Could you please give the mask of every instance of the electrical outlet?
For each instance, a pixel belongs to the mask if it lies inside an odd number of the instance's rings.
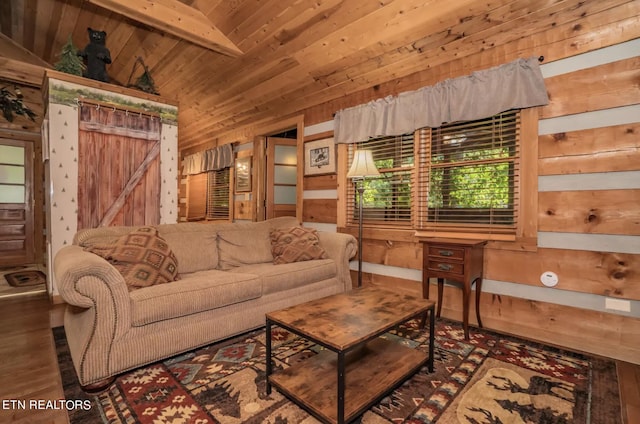
[[[620,311],[625,312],[631,312],[631,306],[630,301],[626,300],[610,298],[605,298],[605,308],[607,309]]]

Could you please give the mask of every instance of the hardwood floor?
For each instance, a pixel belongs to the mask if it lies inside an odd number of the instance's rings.
[[[64,398],[52,334],[50,327],[61,324],[60,306],[51,306],[47,294],[38,294],[16,298],[0,299],[0,403],[0,422],[23,424],[28,423],[68,423],[68,417],[65,411],[57,409],[37,409],[29,408],[29,400],[58,400]],[[617,362],[622,405],[621,410],[623,424],[631,424],[640,423],[640,365]],[[26,409],[11,408],[11,400],[26,400]]]
[[[617,366],[620,389],[622,409],[622,414],[623,424],[629,424],[640,423],[640,366],[638,365],[618,361]]]
[[[46,293],[17,297],[0,299],[0,392],[0,422],[15,423],[68,423],[67,413],[59,409],[31,409],[29,400],[55,400],[64,399],[51,328],[50,312],[52,308]],[[24,408],[14,403],[14,408],[6,403],[12,400],[26,400]]]

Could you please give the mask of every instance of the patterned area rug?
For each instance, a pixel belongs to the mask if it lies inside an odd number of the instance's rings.
[[[0,268],[0,297],[8,297],[25,295],[42,292],[46,291],[46,275],[41,271],[45,268],[40,265],[35,265],[31,266],[16,266]]]
[[[4,276],[8,284],[14,287],[30,287],[34,286],[43,285],[46,283],[46,276],[43,272],[35,270],[31,270],[27,271],[23,271],[10,273],[5,274]]]
[[[436,325],[435,373],[429,373],[425,367],[362,416],[358,421],[365,424],[404,423],[408,424],[441,423],[495,424],[504,423],[594,423],[621,423],[620,406],[615,364],[611,361],[565,351],[473,328],[470,341],[464,341],[461,324],[440,318]],[[78,387],[62,327],[54,330],[66,399],[91,399],[91,410],[70,411],[70,423],[119,423],[306,424],[318,422],[275,390],[266,397],[264,376],[265,360],[264,330],[256,331],[120,375],[107,391],[95,396],[87,395]],[[320,347],[276,327],[272,335],[277,371],[319,352]],[[419,330],[417,321],[411,321],[384,336],[415,349],[428,350],[428,329]]]

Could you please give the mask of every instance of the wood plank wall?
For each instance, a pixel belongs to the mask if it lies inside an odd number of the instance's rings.
[[[510,61],[518,57],[545,56],[543,69],[551,103],[540,110],[538,173],[538,240],[536,249],[525,251],[489,248],[486,256],[485,293],[481,305],[484,323],[489,328],[522,335],[555,344],[640,363],[640,322],[636,303],[640,298],[640,152],[639,131],[640,101],[638,45],[640,34],[640,1],[604,1],[595,3],[575,22],[569,10],[528,23],[518,41],[503,44],[500,33],[461,40],[457,47],[459,59],[426,69],[421,65],[413,75],[398,80],[394,74],[384,75],[388,82],[326,102],[319,106],[297,112],[305,115],[305,142],[331,135],[331,118],[337,110],[388,95],[415,89]],[[365,232],[365,282],[418,291],[422,250],[408,232]],[[0,78],[18,83],[27,103],[39,116],[35,124],[20,117],[14,123],[0,122],[0,129],[16,136],[39,133],[43,107],[39,87],[43,68],[18,61],[16,57],[1,57]],[[337,230],[338,192],[344,188],[334,175],[304,178],[303,216],[305,223],[324,229]],[[460,291],[453,287],[446,287],[443,312],[445,316],[460,319]],[[632,314],[605,312],[602,306],[605,297],[630,300]],[[556,289],[543,289],[539,282],[540,273],[547,270],[557,272],[561,281]],[[251,139],[254,134],[245,128],[238,133],[231,132],[217,143]],[[36,194],[37,214],[44,227],[42,192]],[[469,55],[479,44],[487,47],[483,53]],[[527,28],[548,28],[528,35]],[[184,199],[180,199],[180,214],[185,213]],[[39,140],[36,144],[36,157],[40,157]]]
[[[416,67],[414,75],[398,79],[394,74],[385,75],[387,82],[356,92],[345,92],[343,97],[298,112],[304,114],[305,143],[333,135],[332,117],[337,110],[464,75],[524,57],[544,57],[542,68],[551,102],[539,110],[537,175],[538,191],[532,194],[537,208],[537,239],[530,245],[512,246],[490,242],[485,255],[484,295],[481,304],[484,325],[489,328],[640,364],[640,207],[640,143],[638,135],[640,123],[640,62],[640,2],[610,0],[591,3],[586,10],[565,9],[522,26],[523,35],[515,41],[505,42],[502,34],[492,32],[459,41],[457,59],[427,68],[407,62],[406,67]],[[411,231],[374,230],[364,230],[364,283],[420,292],[422,249]],[[336,175],[304,177],[303,218],[305,224],[324,230],[357,232],[353,229],[338,228],[339,203],[348,182],[339,180]],[[453,286],[446,286],[442,315],[455,319],[461,319],[461,291]],[[249,141],[260,132],[244,127],[227,133],[215,141],[219,144],[241,140]],[[604,310],[604,304],[607,297],[630,302],[631,313]],[[560,283],[552,290],[541,285],[540,274],[545,271],[557,272]],[[338,149],[338,162],[344,162],[344,149]],[[274,123],[292,116],[275,116]]]
[[[339,109],[465,74],[475,69],[484,69],[521,56],[544,56],[543,71],[551,103],[539,110],[537,219],[538,227],[538,247],[522,251],[502,248],[490,244],[486,252],[484,293],[481,308],[485,326],[504,332],[523,335],[549,343],[608,356],[635,363],[640,363],[640,279],[640,90],[637,82],[640,78],[639,4],[628,3],[587,13],[578,24],[550,26],[548,30],[517,42],[497,47],[481,55],[472,56],[367,90],[359,92],[305,111],[305,142],[332,135],[332,114]],[[408,231],[365,231],[363,252],[365,282],[418,292],[421,275],[422,248]],[[335,175],[304,178],[303,216],[305,224],[331,230],[337,228],[339,183]],[[446,286],[442,315],[461,320],[461,290]],[[630,300],[631,314],[604,310],[605,297]],[[560,284],[553,289],[542,287],[539,274],[554,270],[559,276]]]

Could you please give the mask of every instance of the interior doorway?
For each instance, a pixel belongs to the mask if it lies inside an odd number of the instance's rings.
[[[35,243],[33,199],[33,143],[28,141],[0,138],[0,267],[5,266],[21,265],[33,263],[35,256]]]
[[[297,146],[296,139],[277,137],[266,137],[266,183],[265,187],[267,191],[265,198],[266,202],[265,218],[269,219],[282,216],[296,216],[297,192]]]
[[[255,216],[257,221],[283,216],[293,216],[300,220],[302,219],[302,202],[303,184],[302,171],[298,169],[302,161],[303,125],[303,117],[299,116],[274,127],[272,131],[265,132],[254,139],[254,158],[256,194],[255,204],[256,208]]]

